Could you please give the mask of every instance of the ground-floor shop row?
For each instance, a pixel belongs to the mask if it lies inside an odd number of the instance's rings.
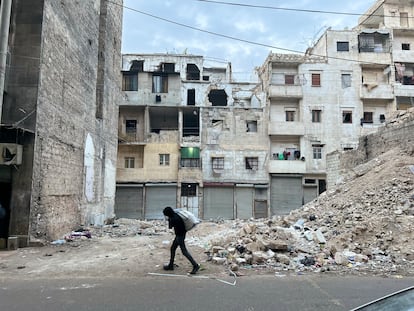
[[[270,184],[214,183],[204,182],[202,186],[196,183],[180,183],[118,184],[116,189],[115,204],[115,213],[117,218],[146,219],[164,219],[162,212],[164,207],[169,206],[188,210],[204,220],[231,219],[266,218],[270,216],[287,214],[291,211],[298,208],[312,200],[325,190],[325,179],[305,178],[303,176],[275,175],[270,178]]]

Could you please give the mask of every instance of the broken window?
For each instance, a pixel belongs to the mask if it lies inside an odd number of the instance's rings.
[[[209,100],[212,104],[212,106],[227,106],[227,97],[228,97],[225,91],[226,90],[220,89],[216,90],[211,90],[209,93],[208,98]]]
[[[198,67],[194,64],[187,64],[186,79],[189,80],[200,80],[200,71]]]
[[[186,197],[196,197],[197,195],[197,184],[193,183],[182,183],[181,186],[181,196]]]
[[[246,131],[249,132],[257,132],[257,121],[246,121],[246,127],[247,125]]]
[[[322,111],[320,110],[312,110],[312,122],[315,123],[320,123],[321,121],[321,117]]]
[[[215,170],[223,170],[224,168],[224,157],[213,157],[212,160],[212,169]]]
[[[337,44],[337,51],[349,51],[349,42],[345,41],[338,41]]]
[[[131,65],[130,67],[130,71],[133,72],[143,72],[143,67],[144,61],[142,60],[133,60]]]
[[[378,31],[374,32],[364,32],[359,35],[359,52],[367,52],[382,53],[390,51],[390,43],[389,34],[383,32]]]
[[[322,159],[322,151],[323,145],[312,145],[313,151],[313,159]]]
[[[408,43],[402,43],[402,50],[410,50],[410,44]]]
[[[123,78],[122,83],[122,91],[137,91],[138,89],[138,74],[135,72],[123,72],[122,75]]]
[[[125,168],[135,168],[135,158],[133,157],[125,157]]]
[[[191,105],[194,106],[195,104],[195,89],[188,89],[187,92],[187,105]]]
[[[342,74],[341,76],[342,88],[346,88],[351,87],[351,74]]]
[[[285,111],[286,116],[286,120],[287,122],[291,122],[295,121],[295,111]]]
[[[312,79],[311,78],[312,84],[312,86],[321,86],[321,77],[319,73],[312,73],[311,77]]]
[[[351,124],[352,122],[352,111],[343,111],[342,114],[342,123],[347,124]]]
[[[168,154],[159,154],[159,162],[160,166],[169,166],[170,162],[170,155]]]
[[[246,157],[245,160],[245,169],[250,170],[257,170],[258,168],[258,157]]]
[[[154,74],[152,78],[152,92],[155,93],[168,93],[168,77],[167,75],[159,74]]]

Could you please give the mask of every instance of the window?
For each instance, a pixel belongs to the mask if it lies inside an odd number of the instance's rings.
[[[187,105],[192,106],[196,105],[195,104],[195,89],[188,89],[187,92]]]
[[[346,88],[351,87],[351,74],[342,74],[341,77],[342,84],[342,88]]]
[[[246,127],[247,125],[246,132],[257,132],[257,121],[246,121]]]
[[[291,122],[295,121],[295,111],[285,111],[286,116],[286,120],[287,122]]]
[[[168,76],[166,75],[159,74],[155,74],[153,75],[152,84],[152,92],[155,93],[167,93],[168,91]]]
[[[349,51],[349,42],[345,42],[344,40],[344,42],[338,41],[337,44],[337,51]]]
[[[159,154],[159,162],[160,166],[169,166],[170,160],[170,155],[168,154]]]
[[[125,157],[125,168],[135,168],[135,158],[133,157]]]
[[[347,124],[351,124],[352,122],[352,111],[343,111],[342,114],[342,123]]]
[[[175,63],[162,63],[162,71],[166,73],[174,73],[175,69]]]
[[[258,168],[258,158],[256,157],[246,157],[245,160],[245,168],[248,170],[257,170]]]
[[[402,43],[402,50],[410,50],[410,44],[408,43]]]
[[[189,80],[200,80],[200,71],[198,67],[194,64],[187,64],[186,75],[186,79]]]
[[[312,110],[312,122],[315,123],[320,123],[321,121],[321,115],[322,111],[320,110]]]
[[[209,92],[208,97],[209,100],[212,104],[212,106],[227,106],[227,99],[228,97],[224,89],[214,89]]]
[[[406,12],[400,12],[400,26],[403,27],[408,27],[409,25],[408,17],[408,13]]]
[[[213,157],[212,160],[212,166],[213,170],[223,170],[224,168],[224,157]]]
[[[181,186],[181,196],[188,197],[193,197],[197,196],[196,189],[197,191],[197,184],[191,183],[182,183]]]
[[[122,91],[137,91],[138,89],[138,76],[136,72],[123,72],[122,89]]]
[[[295,83],[294,84],[295,80],[295,76],[291,74],[286,74],[285,77],[285,85],[294,85]]]
[[[312,76],[312,86],[321,86],[321,78],[319,73],[312,73],[311,78]]]
[[[322,159],[322,151],[323,145],[312,145],[313,151],[313,159]]]
[[[363,122],[366,123],[373,123],[373,112],[364,112]]]
[[[136,133],[137,125],[137,120],[126,120],[126,132],[127,134],[134,133],[134,134]]]

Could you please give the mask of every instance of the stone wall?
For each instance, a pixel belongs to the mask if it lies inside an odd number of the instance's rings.
[[[361,137],[359,141],[359,145],[358,149],[344,152],[336,151],[327,155],[327,189],[331,188],[340,183],[350,174],[352,174],[354,168],[359,165],[365,163],[390,150],[390,149],[399,148],[403,151],[414,152],[414,107],[408,110],[396,112],[394,116],[383,127],[378,128],[377,132]]]

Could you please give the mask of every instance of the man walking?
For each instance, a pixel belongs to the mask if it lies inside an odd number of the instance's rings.
[[[174,270],[174,262],[176,250],[179,245],[183,255],[189,260],[193,267],[193,268],[190,274],[196,274],[199,269],[200,269],[200,265],[196,262],[188,251],[185,244],[185,240],[186,232],[185,225],[183,219],[170,207],[168,206],[163,209],[163,214],[168,218],[169,228],[174,228],[175,238],[171,246],[170,253],[170,259],[169,264],[164,266],[164,270]]]

